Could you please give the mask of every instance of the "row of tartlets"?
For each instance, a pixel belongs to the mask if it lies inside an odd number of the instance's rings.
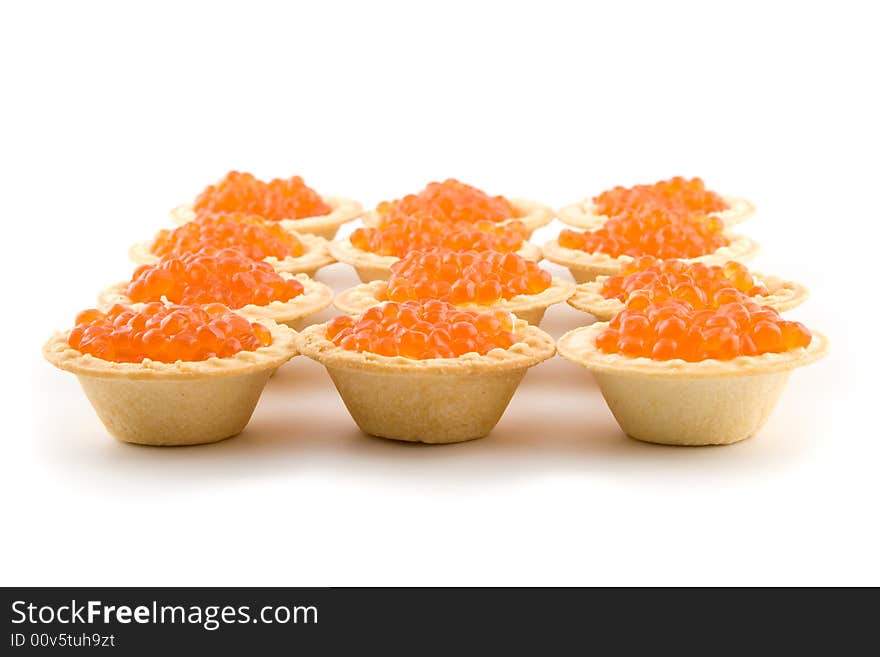
[[[729,443],[752,435],[768,416],[790,370],[822,356],[828,347],[825,338],[777,315],[807,298],[803,286],[728,263],[748,260],[758,249],[754,242],[727,230],[754,212],[748,201],[715,195],[698,182],[681,179],[611,191],[559,211],[560,219],[587,232],[565,231],[541,249],[527,241],[533,231],[553,219],[554,211],[535,202],[492,197],[456,181],[433,183],[417,195],[382,204],[363,216],[365,226],[345,239],[332,241],[339,227],[363,214],[357,202],[318,195],[298,178],[265,182],[234,172],[190,203],[171,212],[176,227],[130,249],[140,266],[131,279],[101,293],[98,310],[84,312],[72,331],[55,334],[43,351],[52,364],[75,373],[109,433],[125,441],[152,444],[195,444],[220,440],[242,431],[270,374],[293,355],[304,354],[324,364],[357,424],[368,434],[421,442],[455,442],[485,436],[500,418],[526,369],[556,354],[557,344],[537,327],[549,305],[563,302],[605,321],[567,333],[558,342],[559,354],[594,371],[606,400],[626,433],[639,439],[674,444]],[[654,261],[634,255],[646,232],[657,228],[674,248],[693,249],[694,240],[715,246],[710,253]],[[352,265],[364,283],[338,294],[310,276],[336,260]],[[550,275],[535,265],[542,257],[568,268],[579,285]],[[310,317],[331,304],[348,315],[310,327]],[[598,241],[612,253],[573,247]],[[649,200],[657,188],[673,209]],[[635,223],[622,220],[626,207],[638,209]],[[710,336],[711,347],[700,347],[700,330]],[[271,299],[279,289],[290,298]]]

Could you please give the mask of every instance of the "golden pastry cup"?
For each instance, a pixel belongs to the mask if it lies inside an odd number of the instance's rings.
[[[401,258],[394,256],[387,256],[363,250],[353,246],[348,238],[334,241],[329,244],[329,249],[332,256],[338,261],[352,266],[363,283],[368,283],[374,281],[387,281],[390,276],[392,265]],[[536,262],[540,261],[542,257],[541,249],[537,245],[524,241],[521,248],[515,253],[529,260]]]
[[[547,242],[543,248],[543,257],[549,261],[568,268],[577,284],[594,281],[597,276],[607,276],[620,274],[626,264],[632,262],[634,258],[626,255],[612,256],[599,252],[590,253],[560,246],[557,237]],[[702,263],[708,265],[722,265],[729,261],[747,262],[755,257],[759,250],[759,245],[750,238],[738,234],[724,233],[730,241],[729,245],[720,247],[714,252],[697,257],[681,260],[686,263]]]
[[[557,346],[561,356],[592,371],[609,408],[623,431],[631,437],[642,441],[670,445],[719,445],[735,443],[754,435],[767,420],[784,388],[791,370],[816,361],[827,353],[828,343],[824,335],[814,332],[810,346],[781,353],[763,354],[755,357],[741,356],[728,361],[708,360],[692,363],[677,359],[666,361],[604,353],[595,346],[596,336],[609,325],[603,322],[569,331],[559,339]]]
[[[284,278],[298,280],[304,287],[303,293],[286,302],[274,301],[266,305],[249,304],[241,308],[231,310],[253,321],[267,319],[286,325],[298,331],[308,325],[310,317],[330,306],[333,300],[333,291],[329,286],[314,280],[303,274],[292,275],[283,272],[278,274]],[[98,295],[98,308],[104,310],[109,309],[113,304],[130,305],[135,303],[124,293],[130,283],[121,282],[106,289]]]
[[[270,264],[278,273],[305,274],[312,278],[318,270],[325,266],[332,264],[337,260],[329,252],[329,243],[323,237],[307,234],[301,234],[291,231],[296,235],[303,245],[304,253],[298,257],[287,256],[282,260],[270,255],[263,260]],[[129,256],[131,260],[140,265],[146,264],[151,265],[156,264],[162,259],[151,251],[155,241],[152,240],[135,244],[129,249]]]
[[[565,301],[575,292],[575,284],[554,276],[550,287],[541,293],[529,295],[520,295],[488,305],[472,303],[456,305],[463,310],[482,312],[496,310],[501,310],[512,313],[518,318],[536,326],[540,324],[548,307]],[[335,297],[333,304],[338,310],[351,315],[359,315],[369,308],[385,302],[384,294],[386,287],[386,281],[377,280],[359,285],[342,292]]]
[[[521,380],[529,368],[551,357],[555,351],[552,337],[522,320],[515,320],[514,331],[522,340],[507,349],[495,349],[484,355],[471,353],[455,358],[417,360],[344,350],[325,338],[326,325],[315,325],[304,330],[299,337],[299,352],[324,365],[356,424],[364,433],[394,440],[429,443],[453,443],[485,437],[498,422]]]
[[[520,221],[526,226],[528,238],[538,228],[550,223],[555,215],[553,209],[538,202],[526,199],[507,199],[515,211],[515,216],[509,220],[497,222],[502,225],[510,221]],[[375,209],[367,212],[362,216],[362,220],[365,225],[371,227],[377,227],[381,221],[379,215]]]
[[[75,374],[94,409],[110,435],[123,442],[159,446],[193,445],[216,442],[236,435],[245,429],[270,374],[296,354],[296,331],[266,319],[260,319],[272,334],[273,344],[253,351],[242,351],[229,358],[213,358],[196,362],[161,363],[147,359],[140,363],[121,363],[106,361],[73,349],[67,343],[67,332],[56,333],[43,347],[43,354],[52,365]]]
[[[596,280],[578,285],[575,292],[568,300],[568,304],[578,310],[593,315],[598,321],[608,321],[625,308],[625,304],[616,298],[607,298],[602,295],[601,290],[607,276],[598,276]],[[765,286],[768,290],[769,294],[750,297],[751,301],[763,306],[769,306],[781,312],[792,309],[805,301],[809,295],[808,290],[800,284],[773,276],[752,272],[753,277],[757,283]]]
[[[323,202],[331,208],[331,213],[311,217],[283,219],[278,222],[286,230],[319,237],[329,241],[334,239],[341,226],[358,218],[363,214],[363,208],[361,204],[351,199],[333,196],[322,196]],[[179,226],[193,219],[196,215],[192,204],[184,204],[173,209],[170,213],[171,219],[174,224]]]
[[[598,213],[592,199],[586,198],[577,203],[565,206],[558,211],[557,215],[562,222],[568,225],[582,229],[591,230],[598,228],[608,220],[609,216]],[[752,217],[755,212],[755,206],[745,198],[722,195],[722,199],[729,205],[728,209],[713,214],[719,217],[728,228]]]

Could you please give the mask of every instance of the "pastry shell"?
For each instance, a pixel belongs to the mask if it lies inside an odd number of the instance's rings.
[[[557,216],[564,223],[582,229],[592,230],[599,227],[608,220],[609,216],[597,213],[593,200],[589,198],[564,207],[557,212]],[[721,212],[713,213],[717,216],[729,227],[749,219],[755,212],[755,207],[751,202],[743,198],[722,195],[722,199],[730,206]]]
[[[568,304],[578,310],[593,315],[598,321],[608,321],[626,307],[618,298],[606,298],[600,293],[607,276],[599,276],[596,280],[578,285],[575,292],[568,300]],[[763,284],[768,290],[769,294],[751,297],[750,300],[763,306],[769,306],[781,312],[792,309],[805,301],[809,295],[808,290],[799,284],[772,276],[751,272],[757,284]]]
[[[326,325],[315,325],[304,330],[299,337],[299,352],[324,365],[356,424],[365,433],[395,440],[430,443],[450,443],[470,440],[486,436],[498,422],[527,369],[553,356],[555,350],[552,337],[522,320],[515,320],[514,331],[522,340],[507,349],[494,349],[485,355],[471,353],[455,358],[417,360],[344,350],[325,338]]]
[[[296,331],[263,318],[259,321],[270,330],[273,340],[271,345],[252,351],[242,351],[229,358],[211,358],[204,361],[165,363],[145,359],[142,363],[121,363],[106,361],[73,349],[67,343],[67,332],[56,333],[43,347],[43,354],[52,365],[75,374],[94,409],[110,434],[121,441],[149,445],[190,445],[214,442],[239,434],[248,423],[265,384],[276,369],[296,354]]]
[[[599,275],[616,275],[620,273],[624,265],[632,261],[632,257],[627,255],[613,256],[598,252],[591,253],[559,246],[558,237],[547,242],[543,248],[543,256],[551,262],[567,267],[578,284],[593,281]],[[731,260],[745,262],[755,257],[759,250],[759,245],[751,239],[742,235],[725,233],[730,241],[729,245],[720,247],[712,253],[682,261],[688,263],[700,262],[709,265],[722,265]]]
[[[401,258],[394,256],[387,256],[363,250],[352,245],[349,238],[332,241],[329,246],[330,254],[338,261],[352,266],[362,282],[367,283],[378,280],[386,281],[389,277],[391,272],[391,266]],[[542,256],[541,248],[529,242],[523,242],[522,246],[516,253],[525,258],[536,262],[541,260]]]
[[[288,256],[280,260],[272,255],[263,259],[270,264],[279,272],[284,272],[292,274],[305,274],[313,277],[320,268],[334,263],[335,259],[330,253],[327,240],[322,237],[308,234],[300,234],[295,231],[289,231],[296,234],[305,248],[305,252],[300,256],[296,257]],[[159,262],[162,258],[151,252],[153,241],[136,243],[129,250],[129,258],[138,264],[146,264],[151,265]]]
[[[538,228],[550,223],[555,216],[555,212],[549,207],[532,200],[524,199],[508,199],[508,201],[515,211],[515,216],[509,221],[516,220],[521,221],[526,227],[529,237]],[[375,227],[379,225],[379,214],[374,210],[370,210],[363,215],[362,220],[366,226]]]
[[[326,196],[321,199],[331,208],[331,212],[325,215],[292,219],[283,219],[279,222],[283,228],[302,234],[308,234],[323,238],[329,241],[335,238],[339,228],[344,224],[354,220],[361,216],[363,209],[362,205],[356,201],[342,197]],[[173,209],[170,213],[171,219],[174,224],[179,226],[193,219],[196,215],[192,204],[184,204]]]
[[[679,359],[664,361],[601,352],[595,345],[596,336],[608,325],[603,322],[576,329],[563,335],[558,342],[558,351],[561,356],[592,371],[607,403],[622,430],[630,436],[642,441],[672,445],[696,445],[729,444],[748,438],[758,431],[771,413],[792,370],[815,361],[827,354],[828,343],[824,335],[814,332],[810,346],[781,353],[770,353],[752,357],[741,356],[728,361],[708,360],[689,363]]]
[[[293,275],[281,272],[280,277],[297,280],[303,285],[303,293],[286,302],[275,301],[263,306],[252,304],[233,310],[253,321],[268,319],[278,323],[282,323],[296,330],[300,330],[309,324],[309,317],[331,305],[333,298],[333,292],[331,288],[302,274]],[[131,305],[132,301],[125,293],[128,283],[122,282],[104,290],[98,297],[99,308],[108,308],[114,304]]]
[[[517,317],[533,325],[538,326],[549,306],[566,301],[575,291],[575,285],[568,281],[554,277],[549,288],[540,293],[531,295],[520,295],[488,305],[474,304],[463,304],[456,306],[464,310],[482,311],[501,310],[513,313]],[[338,294],[332,304],[342,312],[353,315],[358,315],[371,307],[384,302],[383,295],[386,285],[386,281],[374,281],[353,287]]]

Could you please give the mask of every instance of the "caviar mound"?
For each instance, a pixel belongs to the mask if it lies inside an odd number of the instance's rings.
[[[744,300],[725,304],[715,308],[693,308],[687,301],[669,300],[651,304],[641,310],[626,309],[614,317],[605,329],[596,336],[596,346],[601,352],[635,358],[644,357],[660,361],[679,359],[689,362],[695,362],[711,359],[724,361],[743,356],[757,356],[769,353],[779,353],[809,346],[812,339],[811,332],[801,323],[782,319],[777,310]]]
[[[74,327],[67,336],[67,344],[74,350],[107,361],[122,363],[139,363],[147,359],[163,363],[203,361],[213,357],[228,358],[242,351],[253,351],[272,344],[272,335],[268,328],[258,323],[252,323],[221,304],[212,304],[201,307],[153,302],[138,306],[113,305],[106,313],[93,308],[77,314]]]
[[[552,278],[549,272],[541,269],[533,262],[513,253],[466,251],[460,252],[441,247],[428,249],[412,251],[392,265],[385,295],[388,300],[399,302],[411,300],[436,299],[455,304],[475,304],[488,305],[520,295],[535,295],[551,287]]]
[[[192,305],[221,303],[235,310],[250,304],[264,306],[274,301],[286,302],[302,294],[304,290],[302,283],[295,279],[282,277],[267,262],[252,259],[239,250],[232,248],[221,249],[205,248],[197,252],[163,258],[157,265],[142,265],[136,269],[124,293],[134,302],[147,302],[167,300],[175,304]]]
[[[503,222],[515,217],[515,210],[509,201],[502,196],[491,196],[474,187],[453,179],[448,179],[443,182],[432,182],[417,194],[408,195],[400,199],[380,203],[376,209],[380,225],[386,225],[414,216],[427,215],[445,223],[462,223],[473,224],[484,221],[493,222]]]
[[[652,303],[673,299],[687,301],[693,309],[713,308],[728,303],[737,302],[750,297],[763,296],[769,293],[767,287],[757,282],[746,266],[733,260],[722,266],[669,260],[661,261],[651,256],[642,256],[625,265],[620,275],[610,276],[604,280],[600,291],[605,298],[615,298],[625,303],[627,308],[640,310]]]
[[[232,171],[216,184],[208,186],[194,201],[193,208],[198,213],[228,213],[258,215],[269,221],[277,221],[326,215],[332,210],[317,192],[307,186],[301,177],[295,176],[288,179],[273,179],[267,182],[258,179],[251,174]]]
[[[451,225],[427,215],[418,215],[404,218],[381,227],[365,227],[356,229],[349,238],[350,244],[361,250],[385,256],[403,257],[412,250],[421,250],[433,247],[444,247],[459,251],[463,250],[513,252],[521,248],[529,233],[521,222],[515,221],[500,225],[487,221],[478,221],[472,224],[460,223]]]
[[[441,358],[455,358],[468,353],[483,355],[496,348],[506,349],[518,341],[513,331],[513,316],[504,311],[484,312],[463,311],[448,303],[436,299],[423,302],[409,301],[403,303],[387,302],[369,309],[359,317],[340,316],[328,322],[325,337],[339,347],[350,351],[367,352],[390,357],[397,356],[417,360]]]
[[[627,187],[617,186],[598,195],[592,199],[597,213],[611,217],[618,215],[631,213],[647,206],[655,205],[688,213],[700,213],[707,214],[721,212],[729,208],[727,202],[718,194],[706,188],[703,180],[698,177],[690,179],[678,177],[652,184],[643,184]]]
[[[713,253],[720,248],[730,244],[730,239],[723,233],[724,224],[717,216],[698,213],[691,214],[656,206],[646,206],[611,218],[600,227],[593,230],[583,231],[564,229],[559,233],[558,244],[562,247],[590,253],[602,253],[613,257],[626,256],[636,257],[650,255],[663,259],[680,258],[693,258]]]

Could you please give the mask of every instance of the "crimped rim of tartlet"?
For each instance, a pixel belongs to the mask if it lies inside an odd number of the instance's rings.
[[[550,223],[556,214],[552,208],[532,200],[519,198],[507,199],[517,216],[497,223],[501,225],[510,221],[521,221],[531,233],[538,228]],[[363,222],[366,226],[375,227],[379,225],[379,216],[375,209],[365,212],[362,218]]]
[[[287,230],[292,230],[302,233],[318,232],[337,228],[358,218],[363,213],[363,206],[358,202],[349,198],[334,196],[321,196],[323,202],[332,209],[328,214],[308,217],[283,219],[278,222]],[[170,211],[171,222],[179,226],[193,219],[196,215],[191,202],[177,206]]]
[[[455,375],[500,372],[529,368],[553,356],[555,352],[554,341],[548,333],[517,318],[514,322],[514,332],[520,340],[507,349],[496,348],[483,355],[472,352],[453,358],[441,358],[417,360],[398,356],[389,357],[369,352],[360,352],[343,349],[325,337],[327,324],[319,324],[308,327],[298,334],[297,345],[299,352],[327,366],[399,374],[404,372]]]
[[[748,299],[763,306],[769,306],[781,312],[792,309],[805,301],[809,295],[808,289],[797,283],[774,276],[751,272],[757,284],[764,285],[770,293],[766,295],[753,296]],[[601,321],[608,320],[625,308],[625,304],[616,298],[607,298],[602,295],[601,290],[604,283],[608,276],[599,276],[593,281],[577,285],[575,293],[567,300],[568,304],[580,311],[591,314]]]
[[[287,301],[273,301],[266,305],[248,304],[240,308],[231,309],[232,312],[245,316],[252,320],[267,319],[277,322],[289,322],[316,313],[331,305],[334,293],[330,287],[303,274],[289,274],[281,271],[280,276],[285,279],[299,281],[304,287],[303,293]],[[114,304],[133,305],[132,301],[125,293],[129,282],[121,282],[104,290],[98,297],[98,308],[107,309]],[[170,303],[164,296],[161,302]]]
[[[780,353],[767,353],[756,356],[741,356],[728,360],[709,359],[693,362],[677,359],[660,361],[645,357],[630,357],[618,353],[608,354],[599,350],[595,343],[597,335],[608,326],[608,322],[598,322],[586,327],[581,327],[565,333],[557,342],[558,353],[564,358],[593,371],[644,377],[691,379],[720,378],[757,375],[791,370],[813,362],[825,356],[828,350],[828,341],[826,336],[812,330],[812,342],[805,348],[798,348]]]
[[[295,234],[304,246],[305,252],[300,256],[295,257],[290,256],[280,259],[273,256],[268,256],[262,260],[273,266],[276,271],[294,274],[303,273],[312,273],[325,266],[332,264],[337,260],[330,254],[329,243],[324,237],[293,231],[288,231]],[[129,259],[140,265],[146,264],[150,265],[157,264],[162,258],[152,252],[153,240],[149,241],[136,243],[129,250]]]
[[[457,308],[468,311],[488,312],[498,310],[510,312],[516,315],[543,308],[566,301],[575,291],[575,285],[571,282],[557,277],[553,277],[550,287],[538,294],[526,295],[519,295],[487,305],[473,303],[455,304]],[[388,301],[381,298],[388,281],[373,281],[352,287],[338,294],[332,303],[337,309],[348,314],[357,315],[371,307]]]
[[[228,358],[213,357],[202,361],[179,361],[167,363],[146,359],[139,363],[107,361],[74,349],[67,342],[69,331],[56,332],[43,346],[43,355],[52,365],[75,374],[101,378],[116,378],[152,380],[191,379],[210,377],[243,375],[269,369],[275,369],[297,354],[297,333],[293,329],[265,318],[253,319],[269,329],[273,344],[250,351],[241,351]]]
[[[583,229],[594,229],[599,227],[611,217],[598,213],[592,198],[586,198],[578,202],[563,207],[558,210],[557,215],[561,221],[567,225]],[[755,214],[755,206],[746,198],[723,195],[720,196],[729,207],[721,212],[710,213],[721,219],[727,227],[743,222]]]

